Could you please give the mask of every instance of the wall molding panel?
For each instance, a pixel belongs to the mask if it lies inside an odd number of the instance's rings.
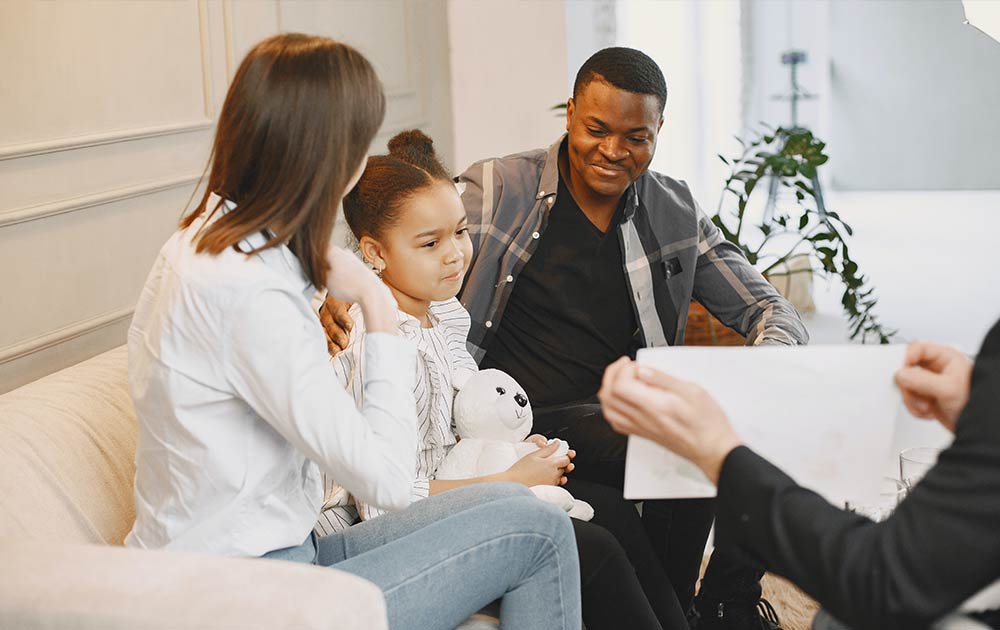
[[[191,186],[201,179],[202,173],[194,173],[175,177],[169,178],[67,199],[35,206],[0,212],[0,228],[21,223],[50,217],[113,203],[181,187]]]
[[[62,151],[69,151],[91,147],[170,135],[203,131],[212,127],[214,122],[211,118],[144,127],[139,128],[83,135],[36,142],[0,146],[0,161],[20,158]]]
[[[41,336],[0,349],[0,365],[10,362],[99,330],[116,323],[130,318],[134,312],[134,307],[120,309],[64,327]]]
[[[0,22],[19,26],[0,42],[0,74],[16,99],[0,100],[0,116],[6,123],[0,142],[0,332],[0,393],[124,343],[136,300],[155,253],[174,229],[188,199],[204,175],[217,116],[241,59],[257,41],[279,32],[296,31],[329,36],[358,47],[376,66],[386,87],[387,113],[371,152],[382,153],[389,137],[405,129],[422,128],[432,135],[446,163],[452,155],[451,84],[448,56],[447,0],[256,0],[178,0],[150,3],[112,0],[100,3],[0,3]]]

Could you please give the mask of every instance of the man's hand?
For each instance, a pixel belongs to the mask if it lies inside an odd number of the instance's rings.
[[[722,409],[710,394],[695,384],[677,379],[655,369],[639,366],[624,356],[606,369],[598,396],[601,402],[603,414],[614,430],[627,435],[637,435],[658,443],[695,463],[713,483],[717,484],[723,462],[728,454],[741,443]]]
[[[901,391],[906,408],[916,417],[937,420],[950,431],[954,433],[956,420],[968,401],[971,383],[972,361],[964,354],[953,348],[928,342],[917,341],[908,347],[903,366],[896,372],[895,380]]]
[[[319,312],[319,317],[326,334],[329,353],[333,356],[346,349],[350,339],[349,334],[353,328],[354,322],[349,313],[351,303],[337,300],[328,295]]]

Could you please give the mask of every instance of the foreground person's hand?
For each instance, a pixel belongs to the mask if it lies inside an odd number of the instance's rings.
[[[603,414],[614,430],[627,435],[637,435],[658,443],[696,464],[713,483],[717,484],[723,460],[741,442],[718,403],[703,389],[695,384],[677,379],[655,369],[639,366],[624,356],[606,369],[598,396],[601,402]]]
[[[906,408],[916,417],[937,420],[950,431],[954,432],[956,420],[968,401],[973,363],[967,356],[954,348],[934,343],[920,341],[909,344],[903,366],[896,372],[895,380],[901,391]]]

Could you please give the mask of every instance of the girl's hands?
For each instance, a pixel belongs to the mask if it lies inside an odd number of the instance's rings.
[[[547,438],[540,434],[531,434],[523,441],[533,443],[540,448],[547,446],[548,442]]]
[[[572,471],[573,467],[571,460],[575,455],[575,451],[571,450],[562,456],[554,455],[559,446],[559,442],[554,442],[524,456],[512,465],[505,473],[507,480],[523,484],[530,487],[537,485],[562,485],[566,483],[565,473]]]

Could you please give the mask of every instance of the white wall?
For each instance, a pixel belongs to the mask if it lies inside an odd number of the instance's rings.
[[[745,75],[746,79],[746,125],[762,120],[775,125],[788,123],[788,104],[772,100],[771,96],[788,90],[788,70],[779,63],[780,52],[793,47],[808,50],[809,60],[799,71],[800,84],[820,98],[800,105],[800,121],[828,142],[831,160],[825,169],[829,187],[844,190],[963,190],[1000,188],[995,141],[1000,135],[1000,45],[964,23],[963,5],[955,0],[923,0],[919,2],[873,2],[854,0],[801,2],[797,0],[742,0],[746,23]]]
[[[834,133],[838,142],[836,162],[832,162],[836,187],[849,190],[957,189],[962,190],[1000,188],[997,141],[1000,136],[1000,44],[965,24],[961,3],[947,0],[897,3],[845,1],[832,3],[831,24]]]
[[[567,63],[567,84],[571,92],[578,70],[593,53],[604,48],[616,45],[618,34],[618,17],[620,2],[616,0],[574,0],[565,3]]]
[[[570,94],[567,87],[566,40],[564,3],[560,0],[449,0],[448,13],[455,151],[452,169],[458,171],[481,159],[549,146],[565,128],[565,120],[549,110],[555,104],[566,101]]]
[[[12,1],[0,3],[0,182],[0,393],[122,343],[136,299],[157,250],[174,228],[204,168],[216,118],[231,76],[246,50],[262,38],[283,30],[301,30],[340,38],[354,44],[373,60],[387,86],[390,111],[375,148],[380,151],[389,135],[402,128],[421,127],[430,132],[447,160],[452,154],[445,0],[401,0],[308,2],[276,0],[245,2],[195,0],[87,3]]]

